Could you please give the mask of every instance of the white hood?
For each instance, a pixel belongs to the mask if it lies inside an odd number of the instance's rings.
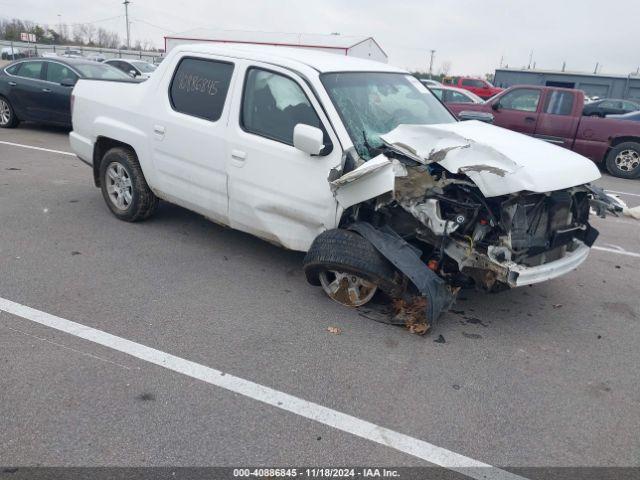
[[[574,152],[528,136],[478,121],[466,121],[447,124],[429,125],[401,125],[381,137],[387,145],[421,163],[438,163],[450,172],[464,174],[472,180],[486,197],[490,197],[525,191],[541,193],[563,189],[595,181],[601,176],[594,162]]]

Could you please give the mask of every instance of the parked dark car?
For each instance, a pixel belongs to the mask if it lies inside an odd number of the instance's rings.
[[[617,115],[609,115],[608,118],[622,120],[636,121],[640,121],[640,111],[636,111],[628,113]]]
[[[19,60],[0,69],[0,128],[11,128],[17,126],[20,121],[30,121],[71,127],[70,97],[73,87],[79,78],[132,81],[130,77],[113,67],[81,59],[61,59],[38,58]]]
[[[583,115],[603,117],[613,114],[623,114],[640,110],[640,104],[632,101],[615,99],[601,99],[584,105]]]

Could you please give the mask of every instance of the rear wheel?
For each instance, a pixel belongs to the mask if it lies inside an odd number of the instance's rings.
[[[308,280],[311,284],[321,286],[327,295],[333,300],[345,306],[358,307],[366,304],[373,298],[379,288],[387,292],[393,289],[396,273],[391,263],[382,256],[369,241],[354,232],[342,229],[335,229],[324,232],[315,239],[304,260],[304,269]]]
[[[0,128],[13,128],[18,125],[19,121],[8,99],[4,97],[0,96]]]
[[[632,142],[624,142],[612,148],[607,155],[606,162],[607,170],[614,176],[624,178],[636,178],[640,177],[640,143]]]
[[[158,199],[148,186],[136,156],[131,150],[123,147],[116,147],[107,151],[103,157],[100,166],[100,184],[104,199],[112,213],[121,220],[133,222],[148,219],[155,211],[158,204]]]

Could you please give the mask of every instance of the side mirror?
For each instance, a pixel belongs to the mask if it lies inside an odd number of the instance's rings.
[[[497,111],[499,111],[501,107],[499,101],[497,101],[491,105],[492,110]]]
[[[474,111],[461,111],[457,116],[460,121],[476,120],[479,121],[491,124],[494,122],[494,116],[490,113],[486,112]]]
[[[130,76],[134,78],[137,77],[137,73],[136,71],[132,69],[133,70],[129,70],[129,72],[128,72]]]
[[[293,143],[295,148],[310,155],[319,155],[324,147],[322,130],[316,127],[304,124],[297,124],[294,129],[293,136]]]
[[[77,81],[77,80],[73,78],[64,78],[60,83],[61,86],[70,87],[74,87]]]

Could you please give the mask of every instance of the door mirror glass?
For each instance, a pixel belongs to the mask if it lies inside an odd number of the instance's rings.
[[[486,112],[472,111],[461,111],[457,116],[460,121],[476,120],[479,121],[492,124],[494,121],[494,116],[490,113]]]
[[[293,136],[293,141],[294,147],[310,155],[319,155],[324,146],[323,139],[323,133],[321,129],[305,124],[297,124],[294,129]]]
[[[491,108],[495,111],[499,111],[500,109],[500,103],[501,102],[497,101],[496,102],[492,104]]]

